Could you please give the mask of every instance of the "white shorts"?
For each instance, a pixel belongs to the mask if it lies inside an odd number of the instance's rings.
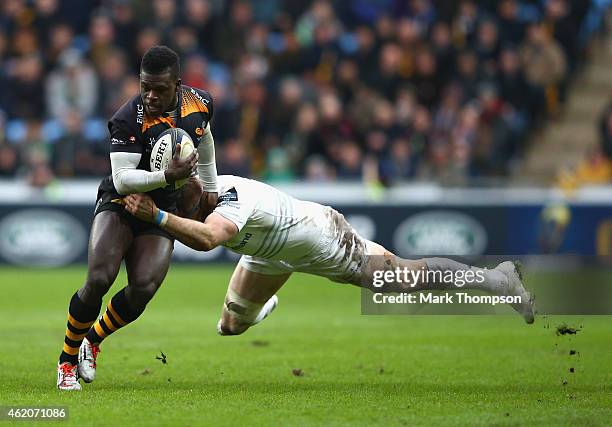
[[[322,276],[337,282],[358,284],[361,277],[361,271],[371,251],[372,243],[360,236],[346,220],[342,214],[327,206],[321,206],[325,221],[316,225],[317,229],[312,232],[320,234],[320,238],[314,249],[308,253],[293,259],[299,259],[299,261],[291,261],[266,259],[243,254],[238,264],[247,270],[262,274],[271,275],[288,274],[294,272],[302,272]]]

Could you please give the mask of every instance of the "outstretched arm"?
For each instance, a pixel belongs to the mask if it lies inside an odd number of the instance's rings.
[[[208,216],[205,223],[180,217],[158,209],[150,197],[143,194],[133,194],[124,199],[128,212],[142,220],[159,225],[163,229],[169,232],[180,241],[186,245],[196,250],[203,251],[209,251],[229,240],[238,233],[238,228],[233,222],[214,212]]]

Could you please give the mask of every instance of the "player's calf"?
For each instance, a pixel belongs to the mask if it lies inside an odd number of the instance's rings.
[[[534,319],[535,308],[532,295],[524,288],[519,272],[514,263],[510,262],[503,262],[494,269],[481,268],[461,263],[448,258],[433,257],[416,260],[405,260],[379,247],[374,247],[377,251],[368,260],[362,271],[361,282],[357,285],[378,292],[417,292],[427,290],[451,290],[459,288],[480,290],[494,295],[505,296],[521,296],[521,303],[510,305],[529,323],[533,323]],[[385,273],[389,272],[393,273],[397,269],[415,274],[398,275]],[[445,277],[455,278],[449,280]]]

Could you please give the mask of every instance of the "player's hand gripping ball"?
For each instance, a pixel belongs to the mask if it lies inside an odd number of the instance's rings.
[[[197,153],[192,139],[183,129],[177,128],[171,128],[161,133],[154,144],[152,148],[150,159],[150,171],[167,171],[166,176],[170,178],[174,183],[174,188],[181,188],[195,172],[197,164]]]

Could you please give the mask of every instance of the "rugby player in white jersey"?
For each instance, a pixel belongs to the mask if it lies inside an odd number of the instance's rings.
[[[520,275],[514,263],[504,262],[489,270],[466,265],[446,258],[427,258],[416,260],[406,260],[396,256],[378,244],[361,237],[340,213],[328,206],[296,199],[266,184],[244,178],[226,175],[218,177],[220,193],[218,206],[203,222],[177,216],[157,208],[149,195],[135,194],[125,197],[126,209],[140,219],[157,224],[192,249],[208,251],[220,245],[242,255],[231,278],[218,328],[220,335],[233,335],[240,334],[267,316],[277,305],[276,293],[294,272],[303,272],[322,276],[337,282],[348,283],[380,292],[416,292],[431,289],[457,289],[453,283],[420,281],[416,283],[390,282],[378,289],[373,286],[375,272],[408,268],[412,270],[454,272],[470,270],[483,278],[482,282],[466,283],[462,289],[478,289],[494,295],[521,297],[521,302],[512,305],[528,324],[534,322],[534,308],[532,295],[522,286]]]
[[[381,292],[414,292],[430,289],[454,289],[453,283],[428,283],[423,280],[414,284],[405,282],[387,283],[381,288],[373,288],[374,272],[407,267],[412,270],[453,272],[469,270],[480,273],[484,281],[464,284],[463,289],[478,289],[496,295],[521,296],[521,303],[512,306],[530,324],[534,319],[533,297],[524,288],[515,265],[511,262],[504,262],[490,270],[470,266],[443,258],[426,258],[418,260],[404,260],[394,255],[378,244],[363,238],[355,231],[342,215],[330,207],[296,199],[266,184],[235,176],[219,176],[220,194],[217,208],[202,222],[181,217],[159,210],[147,195],[131,195],[126,198],[126,209],[140,219],[157,224],[188,246],[197,250],[207,251],[221,245],[242,255],[230,281],[222,316],[218,328],[222,335],[240,334],[266,316],[277,304],[276,293],[293,272],[303,272],[326,277],[336,282],[347,283]]]

